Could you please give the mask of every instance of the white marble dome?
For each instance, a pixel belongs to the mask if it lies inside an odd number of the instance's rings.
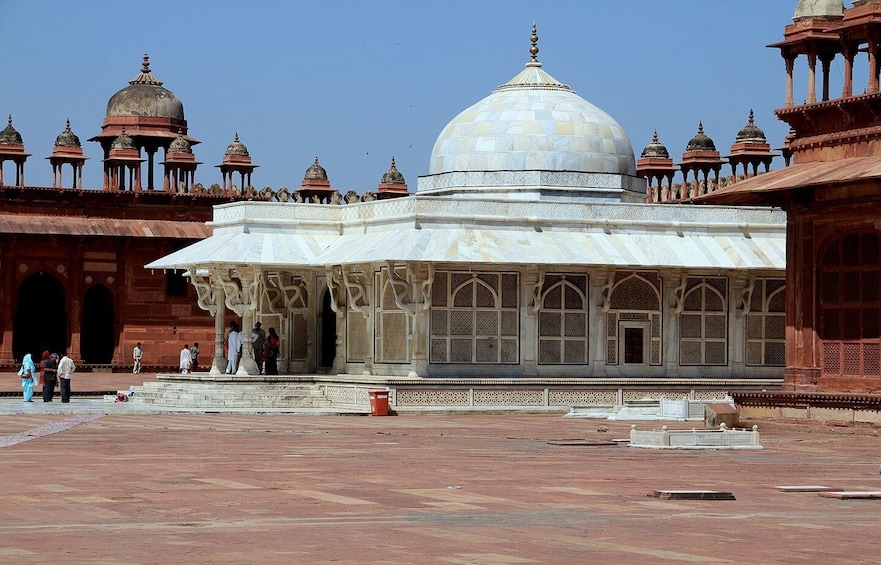
[[[635,175],[635,160],[631,143],[623,128],[608,114],[579,96],[572,90],[541,69],[541,63],[533,59],[522,72],[488,96],[456,116],[442,131],[436,141],[431,155],[430,174],[483,171],[561,171]]]

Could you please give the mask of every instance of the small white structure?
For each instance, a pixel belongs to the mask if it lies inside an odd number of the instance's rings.
[[[752,430],[729,429],[723,422],[718,430],[713,429],[671,430],[665,425],[660,430],[638,430],[635,424],[631,426],[630,447],[658,449],[762,449],[759,439],[758,426],[753,426]]]

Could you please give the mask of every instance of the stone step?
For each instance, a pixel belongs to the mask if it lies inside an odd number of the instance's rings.
[[[131,400],[137,403],[170,407],[227,407],[250,408],[329,408],[332,404],[317,385],[300,383],[191,383],[169,382],[149,382],[134,388],[135,393]]]

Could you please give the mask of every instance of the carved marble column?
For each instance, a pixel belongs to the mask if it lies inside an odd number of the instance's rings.
[[[603,269],[589,274],[589,284],[590,302],[594,310],[595,314],[592,318],[594,322],[589,329],[593,338],[591,371],[594,376],[605,375],[606,373],[608,325],[608,312],[610,308],[611,291],[614,284],[614,269]]]
[[[257,269],[242,269],[234,272],[234,276],[238,278],[240,282],[242,306],[242,352],[236,375],[260,375],[260,370],[255,359],[251,337],[260,295],[259,291],[262,281],[262,272]]]
[[[211,268],[207,277],[197,274],[196,266],[190,266],[188,270],[190,274],[190,281],[197,293],[197,305],[203,310],[207,311],[214,319],[215,326],[214,349],[211,366],[210,374],[223,374],[228,363],[223,351],[224,339],[225,312],[224,305],[224,291],[220,281],[225,272],[217,268]]]
[[[679,329],[680,315],[684,306],[684,293],[688,278],[687,270],[680,269],[672,269],[661,273],[663,280],[662,322],[663,328],[662,357],[666,375],[675,377],[679,372]]]
[[[544,270],[536,267],[528,267],[522,275],[523,284],[521,293],[524,298],[521,302],[520,322],[521,328],[520,347],[523,371],[523,376],[537,376],[537,349],[539,325],[539,317],[542,304],[542,292],[544,284]]]
[[[729,319],[729,338],[728,349],[732,376],[740,378],[744,377],[745,367],[746,330],[747,316],[750,310],[752,295],[755,285],[755,277],[747,273],[736,273],[731,279],[732,290],[729,299],[729,310],[735,313]]]

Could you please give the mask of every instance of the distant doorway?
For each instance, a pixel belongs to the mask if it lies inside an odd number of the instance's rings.
[[[83,312],[81,330],[81,357],[83,362],[87,364],[111,364],[115,346],[115,322],[113,296],[110,290],[102,284],[93,285],[84,295]]]
[[[320,316],[320,337],[321,341],[320,345],[319,366],[323,368],[329,368],[333,367],[336,354],[336,341],[337,337],[336,320],[336,314],[333,310],[331,304],[331,294],[329,289],[324,291]]]
[[[629,320],[620,323],[619,334],[623,337],[620,341],[620,348],[619,355],[624,365],[639,366],[643,366],[647,365],[647,357],[646,353],[648,349],[647,339],[650,329],[647,323]]]
[[[15,308],[13,334],[13,355],[18,362],[27,353],[31,353],[37,362],[40,358],[41,351],[64,352],[68,342],[67,319],[65,290],[60,281],[46,271],[40,271],[25,279],[19,286]]]

